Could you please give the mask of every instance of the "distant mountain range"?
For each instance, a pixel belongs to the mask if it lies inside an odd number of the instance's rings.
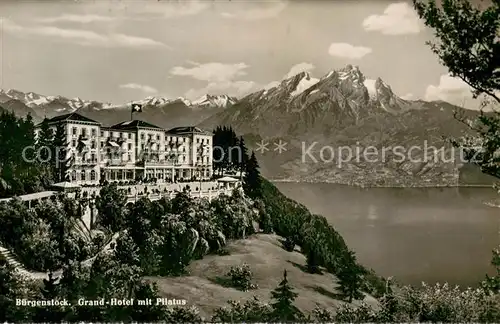
[[[30,113],[36,121],[40,121],[45,117],[50,118],[59,115],[77,111],[84,116],[98,120],[106,126],[130,119],[130,103],[120,104],[105,103],[91,100],[83,100],[79,98],[70,99],[62,96],[46,96],[31,92],[25,93],[14,89],[6,90],[0,90],[0,106],[9,111],[13,112],[19,116],[24,116]],[[238,99],[225,95],[205,95],[192,102],[186,98],[169,99],[161,97],[149,97],[133,102],[143,104],[143,111],[140,116],[136,117],[165,128],[174,127],[180,125],[189,125],[196,124],[215,113],[228,107],[235,103]]]
[[[320,78],[315,78],[308,73],[303,72],[281,81],[279,85],[252,93],[240,99],[224,95],[215,96],[206,95],[193,102],[183,98],[171,99],[150,97],[134,102],[143,104],[143,112],[135,117],[166,128],[182,125],[196,125],[210,130],[219,125],[231,125],[238,134],[243,134],[250,149],[258,148],[257,144],[263,140],[267,142],[269,151],[258,154],[262,172],[266,177],[287,181],[331,182],[372,186],[413,186],[456,185],[460,183],[460,163],[445,163],[434,159],[431,151],[424,152],[424,145],[445,149],[445,157],[450,157],[451,148],[446,139],[463,135],[470,131],[464,125],[453,118],[453,111],[460,110],[466,118],[475,118],[476,112],[463,109],[442,101],[434,102],[404,100],[395,94],[389,85],[381,79],[367,79],[357,66],[348,65],[343,69],[331,71]],[[116,123],[130,118],[129,104],[120,105],[60,97],[50,97],[13,90],[0,91],[0,106],[21,116],[30,113],[40,120],[45,116],[49,117],[78,110],[82,115],[101,121],[104,125]],[[421,147],[411,153],[412,160],[400,161],[394,151],[388,150],[380,157],[381,150],[397,146],[404,148]],[[379,149],[378,161],[367,161],[362,152],[369,146]],[[280,140],[286,145],[280,154],[274,150]],[[348,159],[344,150],[351,147],[352,156]],[[314,163],[306,151],[320,161]],[[344,147],[343,155],[338,152],[340,147]]]

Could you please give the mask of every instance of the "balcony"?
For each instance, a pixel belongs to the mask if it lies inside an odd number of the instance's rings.
[[[123,166],[127,164],[127,162],[122,160],[123,159],[111,159],[113,160],[109,160],[106,164],[108,166]]]

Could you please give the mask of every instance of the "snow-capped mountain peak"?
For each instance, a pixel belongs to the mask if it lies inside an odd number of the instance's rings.
[[[206,94],[190,103],[194,106],[206,106],[214,108],[214,107],[225,108],[232,105],[237,101],[236,98],[231,97],[227,95],[212,95]]]
[[[294,97],[302,93],[320,81],[319,79],[311,77],[311,75],[307,72],[302,72],[304,73],[297,75],[301,77],[300,78],[294,89],[290,94],[293,98]]]

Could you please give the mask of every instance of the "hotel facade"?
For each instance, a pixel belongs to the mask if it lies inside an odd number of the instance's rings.
[[[174,182],[178,180],[209,180],[213,175],[212,160],[213,134],[193,126],[185,127],[178,127],[167,130],[141,120],[134,120],[126,121],[107,127],[102,126],[99,122],[76,113],[72,113],[55,117],[48,120],[49,125],[54,133],[58,126],[64,128],[66,143],[65,156],[58,159],[66,162],[67,167],[66,180],[81,185],[98,185],[103,181],[131,181],[136,180],[143,181]],[[40,128],[40,123],[37,128],[37,135]]]

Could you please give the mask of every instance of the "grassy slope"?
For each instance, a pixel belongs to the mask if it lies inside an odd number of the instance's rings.
[[[270,293],[277,285],[282,278],[283,270],[287,268],[289,280],[299,295],[295,303],[302,311],[311,311],[317,304],[326,308],[331,308],[342,303],[334,298],[336,283],[335,277],[327,272],[321,275],[307,273],[301,269],[306,263],[305,257],[297,251],[288,252],[281,248],[280,237],[275,235],[257,234],[245,240],[230,242],[227,249],[231,254],[227,256],[211,255],[192,263],[188,268],[191,275],[182,277],[162,278],[155,277],[150,279],[158,283],[161,295],[165,297],[186,299],[190,305],[196,305],[204,317],[209,319],[214,309],[227,305],[227,300],[247,300],[257,295],[261,301],[266,301],[270,300]],[[240,265],[244,263],[248,263],[254,275],[253,283],[258,284],[258,289],[247,292],[243,292],[224,285],[219,278],[223,278],[232,266]],[[365,301],[370,304],[376,304],[374,297],[366,296]]]

